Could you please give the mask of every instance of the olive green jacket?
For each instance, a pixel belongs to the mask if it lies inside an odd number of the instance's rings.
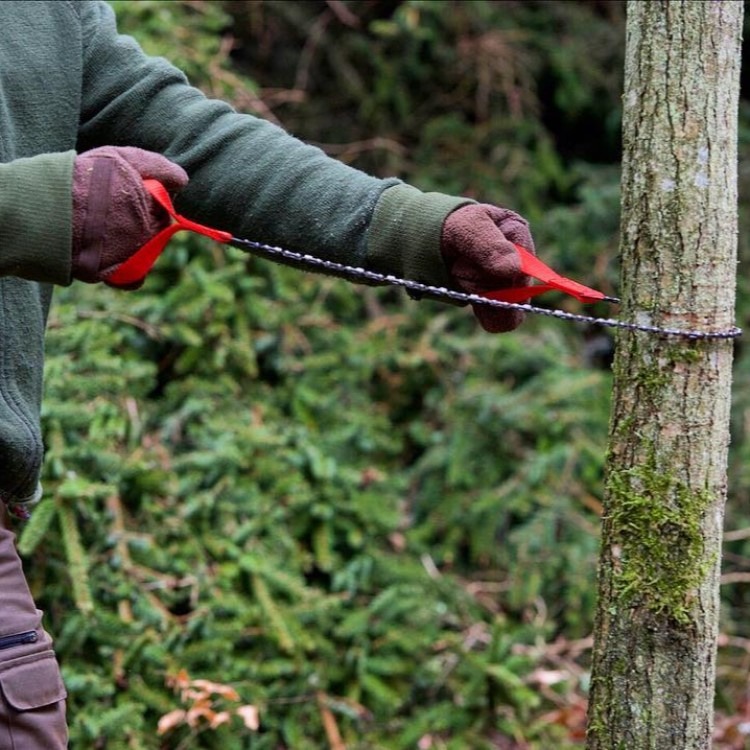
[[[71,179],[75,153],[103,145],[134,146],[162,153],[187,169],[191,182],[177,200],[180,213],[240,236],[313,254],[329,259],[442,286],[450,283],[439,256],[439,239],[443,218],[465,200],[437,194],[426,194],[396,180],[379,180],[341,164],[263,120],[234,112],[228,104],[207,99],[164,59],[147,57],[132,38],[118,35],[112,10],[103,1],[0,1],[0,500],[10,503],[37,499],[43,450],[39,424],[42,384],[44,328],[53,286],[71,284]]]

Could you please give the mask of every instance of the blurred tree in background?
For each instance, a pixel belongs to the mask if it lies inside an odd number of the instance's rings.
[[[269,750],[564,748],[580,746],[587,691],[603,461],[609,408],[611,340],[606,331],[532,318],[512,336],[483,335],[467,310],[294,271],[191,236],[174,240],[142,291],[132,295],[83,285],[60,291],[50,322],[47,371],[45,500],[20,538],[31,582],[58,646],[70,697],[72,749],[207,748]],[[194,84],[247,112],[272,119],[334,156],[377,175],[396,175],[424,189],[464,194],[517,209],[532,221],[538,249],[547,262],[591,285],[614,292],[617,276],[619,144],[624,8],[622,2],[393,0],[216,2],[114,2],[122,30],[184,69]],[[716,748],[744,748],[750,563],[748,430],[750,361],[739,350],[725,572]],[[750,112],[742,109],[741,177],[749,180]],[[746,280],[741,282],[739,326],[748,315]],[[551,295],[548,303],[577,311],[577,304]]]

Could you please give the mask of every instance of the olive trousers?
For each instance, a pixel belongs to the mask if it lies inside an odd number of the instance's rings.
[[[23,572],[15,541],[4,508],[0,502],[0,750],[64,750],[69,745],[65,711],[66,694],[50,637],[42,628],[40,611],[36,608]]]

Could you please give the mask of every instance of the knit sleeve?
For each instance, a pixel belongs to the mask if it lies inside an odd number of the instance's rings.
[[[53,283],[62,285],[69,284],[71,279],[70,254],[72,213],[71,195],[72,168],[76,152],[44,154],[0,164],[0,276],[14,276],[32,281]]]
[[[84,75],[79,148],[83,150],[103,145],[128,145],[156,151],[179,163],[190,175],[190,184],[177,199],[178,210],[192,218],[243,237],[336,261],[401,275],[419,268],[420,282],[445,284],[445,272],[439,253],[439,236],[444,217],[461,200],[421,193],[425,197],[415,201],[416,188],[408,190],[415,213],[403,210],[393,198],[392,189],[407,188],[397,179],[379,180],[327,156],[319,149],[304,143],[268,121],[236,112],[226,103],[209,99],[188,83],[184,75],[162,58],[147,57],[132,38],[117,33],[113,11],[103,2],[84,3],[81,14],[84,37]],[[409,230],[403,223],[410,217],[416,222]]]

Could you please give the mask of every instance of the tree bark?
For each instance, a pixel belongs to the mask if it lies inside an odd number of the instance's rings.
[[[587,747],[591,750],[697,750],[711,747],[716,647],[719,609],[719,574],[729,432],[732,343],[728,341],[695,341],[628,332],[619,334],[614,369],[614,398],[606,469],[605,498]],[[623,318],[662,326],[713,331],[733,326],[737,227],[737,114],[743,3],[739,1],[630,0],[628,10],[624,95],[621,242]]]

